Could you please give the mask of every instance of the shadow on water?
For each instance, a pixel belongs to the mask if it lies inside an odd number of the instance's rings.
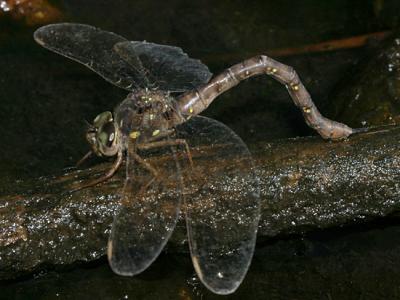
[[[294,5],[292,1],[257,1],[253,3],[234,1],[201,1],[189,3],[181,0],[167,1],[84,1],[68,0],[55,2],[63,12],[62,20],[89,23],[133,39],[178,45],[195,58],[203,58],[215,73],[238,61],[224,60],[224,54],[237,53],[237,58],[246,58],[249,53],[264,52],[268,49],[300,45],[370,32],[390,29],[398,26],[400,5],[397,1],[337,1],[329,4],[322,1],[310,0]],[[22,20],[0,19],[0,99],[2,106],[0,113],[0,130],[2,138],[2,154],[0,164],[0,176],[3,182],[15,184],[15,179],[46,174],[74,164],[87,149],[84,139],[84,119],[91,120],[99,111],[110,110],[126,95],[83,67],[52,54],[34,44],[31,38],[34,27],[25,26]],[[243,284],[235,294],[225,298],[238,299],[400,299],[400,224],[399,219],[394,217],[367,225],[322,231],[302,237],[285,237],[259,243],[251,268]],[[1,283],[0,299],[213,299],[218,297],[205,290],[196,278],[188,255],[163,254],[151,268],[141,275],[133,278],[125,278],[113,274],[104,259],[93,264],[75,266],[68,270],[55,269],[23,279]],[[225,123],[249,143],[262,139],[265,140],[311,134],[281,85],[263,78],[257,78],[231,91],[210,107],[206,114]],[[369,48],[285,58],[281,60],[295,67],[318,104],[325,102],[329,92],[361,55],[367,53]]]

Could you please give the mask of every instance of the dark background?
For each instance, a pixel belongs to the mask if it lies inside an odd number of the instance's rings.
[[[6,11],[0,0],[0,146],[0,177],[11,186],[28,177],[52,174],[75,163],[89,149],[84,140],[85,120],[92,120],[99,112],[113,109],[125,96],[125,92],[111,85],[81,65],[49,52],[33,43],[32,32],[43,23],[67,21],[91,24],[119,34],[131,40],[143,40],[182,47],[191,57],[200,58],[215,75],[225,68],[246,58],[280,48],[295,47],[381,31],[396,32],[400,19],[400,2],[394,0],[326,1],[311,0],[299,1],[156,1],[102,0],[30,1],[35,3],[21,11],[16,8]],[[399,252],[400,244],[398,220],[394,216],[366,224],[355,224],[300,236],[287,236],[259,245],[250,271],[238,292],[226,298],[245,299],[400,299],[400,259]],[[50,267],[48,271],[1,284],[0,299],[125,299],[193,299],[218,298],[204,289],[195,277],[188,255],[164,255],[147,272],[135,278],[122,278],[112,274],[105,261],[58,270]],[[217,99],[204,114],[229,125],[250,146],[258,142],[314,134],[303,122],[301,115],[293,105],[284,87],[262,75],[247,81]],[[322,111],[333,117],[333,96],[363,75],[357,72],[382,50],[384,42],[370,41],[365,47],[326,52],[307,53],[276,58],[294,67]],[[44,18],[39,17],[40,8],[46,13]],[[362,127],[360,122],[351,125]]]

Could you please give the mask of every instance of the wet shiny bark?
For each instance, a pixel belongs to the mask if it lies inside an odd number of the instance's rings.
[[[400,187],[398,183],[400,176],[400,147],[398,143],[400,136],[400,127],[395,127],[357,135],[343,142],[327,142],[318,137],[290,139],[253,145],[252,151],[261,180],[262,212],[258,240],[284,234],[298,233],[368,220],[394,213],[400,208]],[[19,275],[39,268],[44,265],[67,265],[80,261],[92,261],[104,255],[113,215],[118,205],[119,193],[123,183],[124,172],[120,171],[110,180],[104,184],[72,193],[68,190],[79,182],[101,175],[110,167],[110,163],[105,163],[83,171],[75,170],[66,171],[62,174],[18,183],[12,192],[9,186],[15,183],[2,180],[3,189],[9,192],[0,199],[0,279],[13,278]],[[181,221],[168,245],[169,251],[187,252],[186,229]],[[210,159],[210,165],[224,164]]]

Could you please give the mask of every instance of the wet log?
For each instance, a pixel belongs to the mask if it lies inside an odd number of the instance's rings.
[[[390,127],[356,135],[345,141],[339,142],[327,142],[318,137],[296,138],[252,145],[252,152],[260,176],[262,211],[259,229],[259,239],[268,238],[284,234],[302,233],[307,231],[369,220],[394,213],[400,209],[400,146],[397,142],[400,138],[400,127]],[[70,191],[71,187],[82,181],[103,174],[106,169],[110,167],[111,161],[85,170],[66,170],[61,174],[22,182],[10,183],[14,190],[9,189],[0,199],[0,279],[7,279],[51,265],[62,266],[81,261],[91,261],[99,258],[105,254],[108,235],[113,216],[118,206],[123,178],[123,170],[104,184],[74,192]],[[187,251],[185,223],[180,221],[168,246],[168,251]],[[214,165],[223,162],[209,161]]]

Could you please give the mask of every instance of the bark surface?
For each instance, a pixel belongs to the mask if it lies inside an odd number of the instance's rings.
[[[271,143],[252,145],[252,152],[260,176],[262,211],[258,237],[262,239],[284,234],[303,233],[307,231],[359,222],[395,213],[400,207],[400,147],[398,141],[400,137],[400,127],[389,127],[382,129],[356,135],[350,139],[340,142],[327,142],[318,137],[301,138],[282,140]],[[21,182],[11,182],[7,179],[2,180],[2,187],[6,194],[0,198],[0,279],[10,279],[47,265],[67,265],[81,261],[89,261],[97,259],[105,254],[110,226],[120,198],[119,193],[123,184],[124,171],[120,170],[113,178],[101,185],[71,193],[70,190],[80,182],[102,175],[111,166],[111,162],[98,165],[86,170],[66,170],[62,174]],[[168,246],[169,251],[187,252],[186,231],[183,220],[180,221]],[[211,167],[221,162],[209,161]]]

